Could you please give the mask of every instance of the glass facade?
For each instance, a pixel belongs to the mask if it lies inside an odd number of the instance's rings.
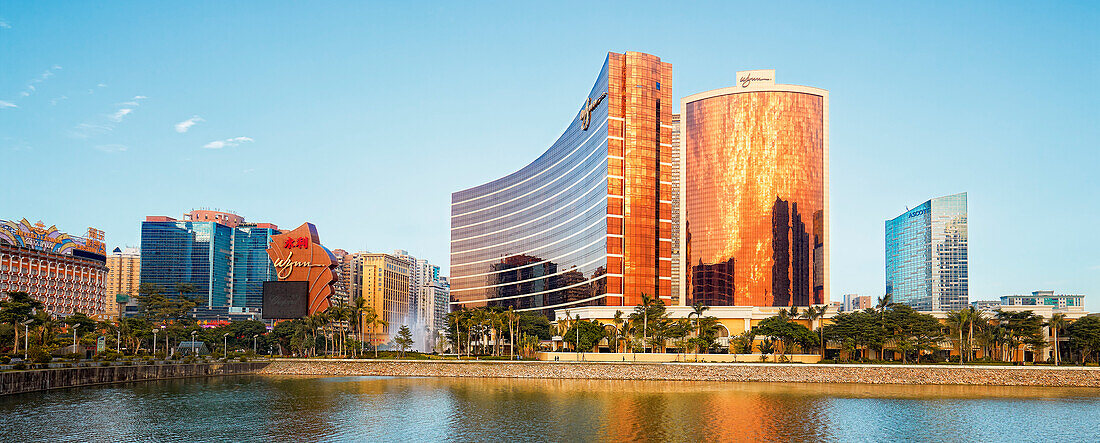
[[[262,307],[262,281],[275,280],[275,268],[266,254],[268,241],[277,231],[273,229],[241,226],[235,228],[211,221],[180,221],[165,218],[161,221],[146,221],[142,223],[141,237],[141,282],[154,284],[165,294],[177,294],[177,284],[192,284],[198,291],[188,296],[201,296],[208,306]]]
[[[266,252],[268,246],[273,236],[280,233],[276,229],[261,227],[239,226],[233,229],[233,267],[232,306],[262,309],[263,282],[277,280],[276,272],[272,262]]]
[[[519,171],[487,184],[453,193],[451,209],[451,294],[453,307],[510,306],[527,311],[593,304],[634,304],[641,294],[669,297],[669,279],[671,244],[671,203],[664,203],[661,167],[671,162],[668,136],[668,110],[660,107],[671,99],[667,86],[671,80],[671,66],[646,53],[610,54],[579,113],[560,138],[543,155]]]
[[[968,306],[967,206],[966,192],[930,200],[885,223],[886,291],[895,303],[902,303],[923,311],[957,310]]]
[[[682,196],[683,218],[685,293],[691,303],[746,306],[805,306],[828,301],[827,112],[827,92],[814,88],[771,84],[763,86],[719,89],[685,98],[682,105],[684,178]]]

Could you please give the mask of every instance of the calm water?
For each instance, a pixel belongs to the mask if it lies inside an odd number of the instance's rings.
[[[0,435],[7,441],[464,441],[487,440],[614,441],[631,440],[700,441],[706,440],[857,441],[929,440],[934,441],[1100,441],[1100,390],[1082,389],[675,382],[346,377],[283,377],[243,376],[78,388],[0,398]]]

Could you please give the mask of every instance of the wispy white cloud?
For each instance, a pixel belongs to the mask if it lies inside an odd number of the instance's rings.
[[[127,146],[119,144],[105,144],[101,145],[94,146],[97,150],[108,153],[115,153],[120,152],[127,151]]]
[[[56,72],[62,69],[62,67],[58,65],[54,65],[38,76],[30,80],[25,87],[19,94],[22,97],[28,97],[38,90],[36,84],[41,83],[54,76]]]
[[[206,121],[197,115],[178,123],[174,125],[176,132],[181,133],[185,133],[193,126],[199,122]]]
[[[11,25],[5,20],[1,18],[0,19],[0,29],[10,29],[11,27]]]
[[[213,141],[203,146],[203,148],[210,149],[219,149],[227,147],[234,147],[239,145],[243,143],[251,142],[255,141],[251,138],[242,136],[243,137],[237,137],[231,138],[224,140]]]
[[[111,125],[85,123],[81,123],[74,127],[70,132],[73,137],[81,139],[87,139],[91,137],[108,133],[112,131],[114,127]]]
[[[56,105],[60,102],[65,100],[69,98],[63,94],[62,96],[51,99],[50,104],[52,105]]]
[[[107,117],[114,122],[121,122],[124,116],[128,115],[128,114],[132,113],[133,109],[129,108],[123,108],[116,111],[115,113]]]
[[[6,101],[0,100],[0,109],[7,108],[17,108],[18,106],[13,103]]]
[[[139,104],[138,101],[148,98],[144,96],[135,96],[130,101],[116,105],[121,107],[113,113],[99,117],[99,122],[87,122],[77,125],[70,133],[73,137],[85,139],[112,131],[117,123],[121,123],[124,118],[132,113]]]

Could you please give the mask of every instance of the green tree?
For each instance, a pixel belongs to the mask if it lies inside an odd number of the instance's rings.
[[[911,350],[916,350],[916,363],[920,363],[921,352],[935,350],[938,342],[943,339],[943,327],[933,315],[919,313],[907,305],[894,304],[883,312],[883,323],[890,336],[899,347],[903,354],[903,361],[905,354]]]
[[[394,341],[397,345],[399,349],[401,358],[403,358],[406,350],[412,346],[413,340],[410,329],[406,324],[402,324],[398,331],[397,335],[395,336]]]
[[[756,335],[755,331],[751,330],[750,331],[746,331],[736,336],[731,339],[730,352],[737,354],[753,354],[753,346]]]
[[[827,305],[809,306],[800,317],[809,320],[812,328],[815,322],[820,322],[824,317],[827,311],[828,307]],[[820,324],[817,328],[818,334],[818,344],[822,359],[824,359],[826,346],[824,335],[824,327]]]
[[[1079,363],[1083,364],[1090,361],[1098,361],[1092,358],[1097,351],[1100,351],[1100,317],[1087,316],[1076,320],[1066,327],[1066,332],[1071,346],[1077,353],[1079,357]]]
[[[1020,346],[1025,344],[1035,348],[1040,348],[1046,344],[1042,334],[1043,317],[1035,315],[1033,311],[1004,311],[998,310],[995,315],[1002,327],[1007,331],[1012,361],[1017,362],[1018,351]]]
[[[31,321],[35,311],[44,309],[44,305],[39,301],[32,298],[28,293],[19,291],[8,293],[8,299],[0,301],[0,322],[11,324],[14,329],[14,340],[13,353],[18,353],[20,343],[20,328],[23,322]]]
[[[783,314],[787,310],[781,310],[780,314],[765,319],[753,328],[756,335],[770,337],[778,341],[779,347],[773,350],[783,358],[797,345],[803,348],[807,347],[816,340],[816,335],[803,325],[790,321],[790,312]]]
[[[583,352],[593,349],[605,335],[604,327],[597,321],[587,321],[578,319],[573,321],[569,328],[565,333],[563,337],[563,341],[573,346],[573,349],[578,352]]]
[[[775,340],[771,338],[765,338],[758,346],[761,353],[761,361],[766,361],[768,355],[775,352]]]

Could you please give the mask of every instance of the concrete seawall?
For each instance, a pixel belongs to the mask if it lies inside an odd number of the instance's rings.
[[[836,383],[1021,386],[1086,387],[1100,387],[1100,368],[1059,367],[871,365],[818,365],[794,364],[708,363],[618,364],[612,363],[421,361],[318,360],[279,359],[260,370],[259,374],[282,375],[343,375],[526,378],[632,380],[681,380],[704,381]]]
[[[4,395],[90,385],[178,378],[211,376],[254,373],[265,367],[268,363],[264,362],[250,363],[175,364],[66,368],[39,370],[13,371],[0,373],[0,395]]]

